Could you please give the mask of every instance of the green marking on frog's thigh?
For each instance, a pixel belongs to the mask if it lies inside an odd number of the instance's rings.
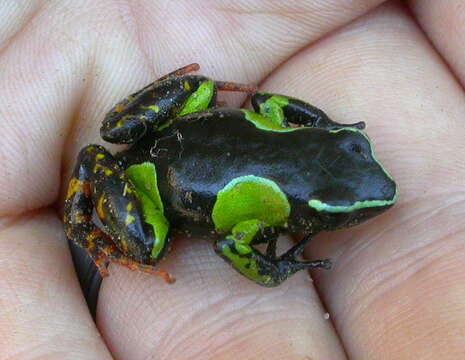
[[[272,282],[271,276],[267,275],[261,275],[259,272],[258,263],[254,260],[246,257],[242,257],[234,253],[229,246],[225,246],[222,250],[222,255],[231,261],[232,266],[245,276],[250,279],[264,285],[268,284]]]
[[[282,127],[282,124],[285,119],[283,108],[289,104],[289,100],[287,97],[279,95],[272,95],[272,96],[265,101],[265,102],[260,104],[260,114],[271,121],[276,125]]]
[[[269,226],[285,226],[290,213],[290,205],[286,196],[275,182],[265,178],[252,175],[247,175],[236,178],[229,182],[223,189],[218,192],[216,201],[213,208],[212,215],[212,219],[217,230],[223,232],[228,232],[236,225],[247,220],[255,219],[267,224]]]
[[[189,96],[185,103],[183,107],[177,115],[177,116],[181,116],[201,111],[207,109],[210,103],[214,93],[214,83],[212,80],[208,80],[201,83],[197,90]],[[183,88],[186,88],[185,84]]]
[[[288,132],[297,131],[307,128],[305,127],[300,127],[296,128],[284,127],[276,124],[268,118],[265,117],[255,112],[243,109],[241,109],[244,115],[246,120],[252,123],[259,129],[268,131],[281,132],[285,133]]]
[[[159,191],[157,182],[157,178],[156,169],[154,164],[149,162],[143,162],[145,163],[137,164],[133,165],[127,168],[125,172],[129,178],[131,182],[136,188],[140,193],[140,191],[144,192],[161,212],[165,211],[164,210],[163,205]]]
[[[244,255],[248,254],[252,252],[252,248],[250,246],[251,241],[253,240],[257,233],[260,229],[265,227],[268,225],[257,219],[251,219],[239,223],[232,228],[232,235],[229,235],[227,238],[235,241],[235,249],[240,255]]]
[[[257,282],[265,284],[269,283],[272,278],[268,275],[261,275],[259,272],[259,267],[252,253],[253,251],[250,244],[257,234],[261,229],[268,226],[263,221],[255,219],[251,219],[239,223],[233,227],[231,233],[233,233],[225,238],[233,241],[234,245],[231,247],[228,245],[224,245],[221,249],[222,256],[226,257],[238,271],[247,277]],[[236,250],[232,250],[233,247]]]
[[[137,197],[142,207],[144,221],[152,226],[155,234],[155,241],[151,253],[151,258],[157,258],[164,247],[169,229],[169,223],[164,215],[164,210],[157,183],[157,178],[155,165],[146,161],[145,163],[137,164],[130,166],[125,172],[135,189]]]

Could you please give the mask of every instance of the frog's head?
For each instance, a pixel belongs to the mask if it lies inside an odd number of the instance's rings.
[[[369,139],[362,131],[352,128],[343,128],[336,130],[332,130],[327,133],[330,146],[325,146],[323,158],[333,159],[327,163],[319,159],[320,167],[322,171],[318,184],[313,190],[308,201],[310,208],[317,212],[322,224],[329,229],[333,229],[355,225],[381,213],[389,208],[395,203],[397,196],[397,187],[392,177],[377,160],[373,152]]]

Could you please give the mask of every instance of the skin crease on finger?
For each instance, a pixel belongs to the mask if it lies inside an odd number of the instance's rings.
[[[91,319],[79,288],[64,237],[61,223],[54,212],[44,210],[22,215],[17,218],[10,218],[8,222],[2,221],[0,229],[0,359],[112,359]]]
[[[463,45],[465,42],[465,32],[463,31],[465,22],[465,2],[462,0],[449,0],[445,1],[427,0],[410,0],[408,3],[414,15],[433,44],[440,52],[460,81],[465,89],[465,55],[463,51]]]
[[[399,182],[400,201],[387,215],[348,231],[323,235],[310,246],[308,257],[331,257],[335,263],[333,270],[327,273],[315,272],[318,287],[336,326],[349,357],[355,359],[459,359],[465,351],[465,296],[463,262],[465,255],[464,236],[465,195],[463,185],[465,174],[462,158],[465,151],[463,123],[465,116],[465,97],[462,89],[403,6],[385,5],[293,58],[288,65],[289,71],[278,72],[268,79],[266,89],[272,91],[287,78],[299,79],[294,83],[290,81],[282,91],[302,98],[304,93],[317,104],[331,109],[330,115],[342,121],[366,120],[368,133],[375,143],[378,156]],[[315,70],[301,79],[293,70],[304,65]],[[311,84],[299,89],[297,84]]]
[[[2,97],[0,111],[7,109],[17,124],[19,119],[36,119],[36,123],[18,129],[12,136],[18,143],[32,134],[34,140],[26,150],[30,159],[26,161],[23,147],[15,145],[9,136],[9,152],[1,151],[0,156],[3,165],[5,158],[16,158],[16,164],[21,171],[15,173],[13,168],[4,168],[10,175],[0,181],[0,189],[10,189],[9,184],[14,180],[17,192],[13,198],[10,193],[2,193],[2,213],[27,209],[52,203],[58,191],[59,158],[63,144],[67,144],[64,165],[65,178],[79,148],[87,142],[98,141],[99,120],[113,103],[150,80],[172,69],[172,64],[183,65],[190,60],[184,48],[193,48],[197,58],[209,59],[205,72],[222,78],[226,75],[238,81],[256,81],[291,54],[293,49],[277,57],[267,46],[268,57],[253,58],[247,68],[243,63],[231,63],[230,59],[215,59],[208,48],[228,49],[230,56],[237,59],[260,53],[260,49],[248,50],[215,40],[210,43],[204,40],[208,35],[204,34],[200,39],[188,38],[192,28],[187,31],[180,27],[175,31],[166,26],[162,32],[158,23],[152,24],[153,17],[143,17],[153,32],[158,31],[160,35],[138,30],[128,36],[125,31],[107,24],[112,17],[107,9],[109,3],[102,1],[97,9],[88,2],[66,3],[66,9],[48,8],[43,9],[42,17],[34,18],[33,25],[15,36],[2,53],[0,78],[5,93],[23,95],[12,98]],[[139,274],[130,273],[116,266],[110,266],[111,278],[105,281],[99,308],[99,326],[117,358],[166,358],[167,351],[188,356],[189,334],[199,335],[191,338],[198,352],[204,343],[209,352],[200,353],[200,359],[205,354],[224,359],[238,354],[233,351],[250,350],[264,358],[290,358],[290,352],[296,358],[344,358],[329,321],[321,322],[322,309],[315,294],[303,275],[290,280],[289,285],[278,289],[269,296],[260,296],[264,290],[245,283],[218,259],[212,258],[205,243],[192,243],[181,240],[175,243],[176,250],[165,264],[168,269],[171,265],[180,279],[188,279],[181,293],[177,287],[165,292],[166,286]],[[303,98],[327,110],[336,119],[342,120],[350,114],[369,121],[369,133],[375,140],[381,158],[401,182],[404,202],[412,201],[417,188],[427,194],[425,203],[413,203],[419,208],[438,201],[458,218],[463,218],[463,208],[448,206],[443,197],[435,198],[428,191],[440,194],[444,184],[435,189],[424,189],[437,179],[445,181],[440,174],[446,170],[451,176],[451,184],[446,184],[448,189],[455,189],[457,174],[441,163],[445,160],[452,162],[454,154],[443,157],[433,151],[430,164],[425,165],[414,163],[419,153],[431,154],[430,147],[417,148],[422,139],[430,138],[434,123],[426,123],[426,130],[421,130],[422,122],[415,129],[409,121],[404,121],[406,115],[416,115],[410,110],[412,94],[418,99],[435,99],[436,103],[430,104],[431,110],[415,116],[432,120],[430,113],[441,113],[441,118],[460,119],[456,104],[464,104],[457,87],[433,52],[410,53],[417,46],[416,41],[408,42],[406,47],[395,46],[390,49],[389,42],[383,42],[387,48],[379,51],[379,42],[374,41],[373,49],[390,55],[398,62],[375,57],[372,63],[381,62],[382,70],[400,68],[392,77],[381,78],[375,91],[368,92],[376,74],[357,72],[364,60],[363,46],[353,55],[346,73],[336,70],[343,65],[342,55],[334,56],[344,49],[354,53],[349,41],[345,39],[317,62],[315,68],[305,62],[301,64],[290,62],[281,67],[280,72],[286,79],[274,87],[272,78],[266,85],[271,90],[297,95],[303,90]],[[383,342],[392,345],[399,359],[408,350],[408,346],[396,347],[396,336],[413,339],[418,329],[425,328],[424,323],[412,321],[423,317],[427,320],[448,319],[437,310],[444,310],[453,315],[457,313],[454,307],[444,307],[443,296],[436,298],[437,304],[431,308],[421,306],[418,313],[396,313],[397,307],[391,305],[405,299],[419,301],[424,293],[418,292],[419,298],[414,298],[406,287],[385,297],[382,304],[365,311],[360,327],[352,328],[354,321],[361,319],[342,312],[357,308],[357,303],[345,294],[363,284],[364,274],[374,268],[373,264],[355,272],[335,271],[320,281],[326,303],[330,306],[331,318],[335,319],[345,344],[353,358],[379,358],[379,348]],[[395,226],[389,220],[391,216],[398,220],[408,207],[401,202],[398,212],[362,229],[343,233],[324,239],[328,248],[314,248],[310,258],[314,258],[321,253],[329,254],[343,262],[337,255],[345,250],[343,246],[357,246],[356,238],[373,239],[382,243],[392,236],[375,228]],[[389,116],[379,117],[380,100],[368,101],[375,93],[381,98],[385,97],[389,88],[404,89],[402,95],[383,105],[385,114],[397,115],[395,109],[402,109],[397,124],[402,133],[376,125],[376,121],[393,122]],[[386,309],[392,310],[398,321],[402,320],[401,314],[411,320],[410,327],[403,329],[401,324],[394,322],[398,328],[405,330],[396,335],[395,329],[387,329],[386,335],[373,338],[385,329],[366,325],[373,316],[380,324],[387,323],[372,314],[389,314]],[[76,38],[77,34],[86,33],[82,24],[71,21],[73,12],[82,18],[94,20],[95,13],[101,16],[87,27],[102,40],[97,51],[90,51],[87,47],[94,39]],[[403,80],[405,85],[416,78],[432,79],[424,73],[435,73],[444,80],[438,85],[429,83],[422,93],[422,82],[411,93],[408,86],[400,87],[392,83]],[[458,300],[461,289],[451,285],[463,283],[454,267],[447,287],[449,303],[459,308],[464,305]],[[376,33],[383,41],[391,28],[403,30],[402,12],[382,18],[388,23]],[[451,142],[458,155],[461,146],[458,140],[459,130],[448,124],[448,133],[437,131],[437,142],[441,139]],[[46,23],[55,31],[55,19],[65,22],[68,33],[60,31],[42,33],[36,30]],[[366,256],[373,258],[402,247],[400,241],[391,248],[387,248],[391,242],[385,241],[386,249],[366,251]],[[167,37],[169,33],[185,34],[184,41],[175,42],[179,47],[168,53],[161,50],[174,42]],[[415,61],[419,57],[433,58],[431,69],[418,73]],[[132,45],[132,36],[146,35],[142,42],[150,47],[141,51],[140,47]],[[418,284],[435,280],[426,269],[421,269]],[[311,89],[299,90],[304,75],[309,76],[312,84]],[[28,46],[33,56],[15,56],[19,48]],[[309,41],[323,35],[312,28],[304,39]],[[410,349],[430,348],[430,344],[412,342]],[[440,335],[441,339],[458,339],[449,335],[445,324]],[[347,18],[325,26],[327,30],[351,20]],[[460,315],[454,319],[452,336],[460,324]],[[450,240],[442,251],[455,249],[456,245]],[[336,78],[324,78],[324,67],[329,72],[333,72]],[[326,42],[333,41],[332,36],[309,51],[316,51]],[[245,323],[235,318],[240,313],[247,315]],[[445,226],[440,216],[437,220],[438,231]],[[203,323],[210,325],[199,332],[195,326]],[[410,135],[404,146],[396,139]],[[384,358],[390,358],[385,345],[382,351]],[[219,67],[219,63],[233,64],[229,68]],[[423,342],[433,338],[421,333]],[[283,36],[276,41],[282,45],[287,39]],[[457,226],[461,221],[453,221],[446,226]],[[366,81],[358,83],[351,73]],[[425,231],[415,236],[433,236]],[[255,321],[259,326],[252,328],[246,327]],[[397,236],[402,240],[405,234],[399,230]],[[22,248],[33,250],[26,241]],[[168,321],[173,318],[177,321],[169,327]],[[176,348],[176,339],[185,347]],[[407,215],[419,214],[414,208]],[[302,29],[296,27],[294,32],[302,34]],[[191,325],[185,333],[182,325]],[[89,12],[83,15],[79,9],[85,9]],[[143,8],[148,15],[155,12]],[[344,302],[334,300],[339,295]],[[16,72],[9,70],[16,64]],[[15,122],[7,122],[12,129]],[[72,136],[65,136],[72,128]],[[170,53],[181,54],[170,58]],[[18,133],[26,128],[29,133]],[[286,25],[277,27],[286,31]],[[352,41],[360,35],[347,38]],[[75,119],[71,125],[66,119]],[[28,252],[22,259],[34,254]],[[416,68],[407,67],[413,62]],[[423,39],[424,49],[429,49]],[[32,175],[26,176],[24,168]],[[52,259],[43,254],[42,259]],[[154,63],[161,67],[154,70]],[[221,313],[223,317],[216,316],[215,312]],[[461,345],[458,341],[453,349]],[[121,55],[123,48],[127,55]],[[383,86],[387,80],[390,86]],[[425,294],[431,300],[430,292]],[[361,352],[365,346],[367,353]],[[228,292],[231,287],[236,291]],[[221,33],[225,33],[224,24]],[[263,44],[262,40],[254,44]],[[442,69],[438,74],[436,68]],[[401,156],[405,153],[412,156]]]

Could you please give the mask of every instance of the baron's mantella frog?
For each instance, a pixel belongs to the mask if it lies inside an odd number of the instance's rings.
[[[81,150],[70,182],[65,204],[64,222],[68,237],[88,252],[102,274],[106,275],[105,261],[120,263],[130,268],[169,277],[155,267],[169,249],[170,235],[177,232],[197,236],[206,235],[214,239],[214,250],[241,274],[263,286],[276,286],[301,269],[330,267],[330,260],[303,261],[298,259],[308,241],[318,232],[348,227],[362,222],[385,211],[395,203],[397,195],[396,183],[375,157],[369,140],[363,131],[364,123],[345,125],[334,122],[322,111],[300,100],[286,96],[255,91],[253,86],[215,81],[188,73],[198,69],[198,65],[192,64],[167,75],[128,97],[112,108],[103,121],[101,136],[110,143],[131,144],[128,149],[113,155],[100,145],[88,145]],[[218,106],[216,96],[218,90],[250,92],[254,111]],[[301,241],[280,256],[275,253],[278,235],[283,232],[306,234]],[[104,226],[97,226],[93,221],[93,209]],[[260,252],[255,246],[261,243],[266,243],[266,250]]]

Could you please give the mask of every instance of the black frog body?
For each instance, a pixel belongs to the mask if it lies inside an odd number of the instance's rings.
[[[126,130],[115,136],[115,124],[123,122],[121,117],[108,117],[102,128],[102,135],[111,141],[131,144],[130,148],[113,156],[100,146],[90,145],[81,151],[65,205],[65,222],[68,236],[87,250],[102,270],[101,259],[106,258],[148,272],[163,257],[168,247],[170,234],[175,231],[215,238],[215,251],[244,276],[264,286],[276,286],[298,270],[313,267],[329,268],[329,260],[301,261],[296,259],[309,239],[321,230],[331,230],[355,225],[384,211],[394,204],[397,194],[395,182],[374,156],[368,137],[361,130],[363,123],[346,125],[333,122],[320,110],[300,100],[276,94],[258,93],[251,96],[255,111],[215,106],[216,91],[220,88],[240,90],[245,88],[221,83],[217,87],[210,79],[199,77],[197,83],[178,71],[153,84],[143,96],[151,102],[143,105],[132,99],[134,110],[123,101],[125,116],[131,118]],[[157,102],[160,89],[160,84],[166,88],[166,80],[174,81],[182,96],[174,99],[162,119],[145,112],[138,114],[139,107],[158,109],[164,105]],[[307,233],[302,241],[281,256],[276,256],[276,240],[279,232]],[[93,225],[89,217],[94,207],[106,228],[102,230]],[[253,246],[258,243],[268,243],[266,253],[262,254]],[[206,83],[212,84],[209,97],[199,93]]]

